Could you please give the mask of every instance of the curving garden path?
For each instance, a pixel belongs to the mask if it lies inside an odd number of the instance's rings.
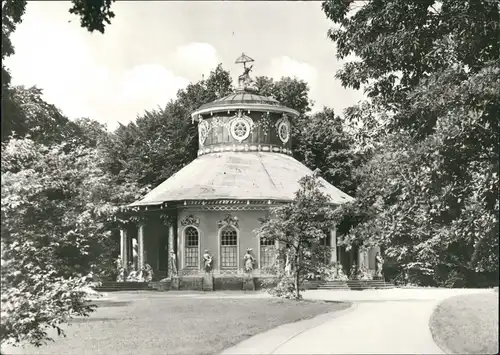
[[[252,337],[233,347],[225,350],[222,354],[445,354],[434,342],[429,327],[429,320],[435,307],[444,299],[462,294],[493,292],[485,289],[393,289],[389,290],[341,291],[306,291],[303,297],[307,299],[318,299],[334,301],[354,301],[353,307],[345,311],[320,316],[313,319],[285,325]]]

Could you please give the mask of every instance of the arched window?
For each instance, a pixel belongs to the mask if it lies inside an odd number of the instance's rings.
[[[221,269],[237,269],[238,265],[238,234],[235,228],[229,226],[225,226],[220,232],[220,243],[221,241],[220,250],[220,265]]]
[[[184,265],[188,268],[194,268],[199,267],[199,232],[195,227],[189,226],[184,229],[185,247],[185,251],[184,255],[185,259]]]
[[[263,269],[270,268],[273,264],[275,260],[275,251],[276,253],[275,241],[267,239],[268,240],[260,238],[260,267],[261,271]]]

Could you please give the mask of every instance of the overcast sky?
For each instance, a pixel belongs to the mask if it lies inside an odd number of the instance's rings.
[[[203,2],[163,2],[157,1],[117,2],[112,5],[116,16],[103,34],[97,33],[91,34],[79,26],[79,18],[68,13],[70,2],[33,1],[28,3],[26,13],[12,38],[16,53],[5,62],[11,71],[14,85],[36,85],[44,90],[45,99],[59,107],[70,118],[89,117],[107,124],[110,129],[116,128],[117,122],[127,123],[145,110],[163,106],[176,95],[177,90],[206,76],[219,62],[231,73],[235,82],[241,71],[240,65],[234,64],[235,59],[244,52],[255,60],[253,76],[265,75],[278,79],[284,76],[295,76],[308,82],[311,88],[310,97],[316,102],[315,111],[329,105],[338,113],[362,98],[361,92],[344,89],[333,76],[342,63],[335,58],[335,44],[326,37],[331,24],[321,10],[321,2],[235,2],[225,1]]]

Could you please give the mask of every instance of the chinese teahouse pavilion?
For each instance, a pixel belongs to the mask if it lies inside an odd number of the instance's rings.
[[[290,117],[298,116],[298,112],[282,105],[275,99],[259,95],[249,75],[252,67],[246,64],[254,60],[244,54],[235,61],[244,65],[244,74],[239,76],[239,84],[234,93],[204,105],[191,114],[192,120],[198,124],[199,136],[199,149],[197,158],[151,191],[143,198],[127,207],[126,214],[135,216],[136,223],[128,225],[121,230],[121,260],[127,266],[133,259],[139,269],[148,263],[158,278],[177,276],[182,280],[204,276],[204,256],[210,255],[212,272],[215,277],[227,275],[238,276],[243,275],[244,257],[249,249],[255,259],[254,274],[261,275],[274,260],[273,246],[256,238],[254,230],[260,226],[259,218],[264,217],[270,206],[291,201],[299,188],[298,179],[313,172],[292,156],[291,131]],[[346,271],[353,259],[353,255],[336,249],[336,232],[332,229],[326,244],[332,247],[332,263],[344,258],[343,263]],[[338,205],[353,199],[323,179],[324,191],[331,199],[332,203]],[[368,265],[373,269],[375,262],[372,254]]]

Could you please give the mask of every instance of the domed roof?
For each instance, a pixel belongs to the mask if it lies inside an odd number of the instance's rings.
[[[203,105],[192,114],[192,118],[196,120],[199,115],[203,114],[219,112],[229,110],[236,110],[238,109],[249,110],[279,112],[287,113],[296,116],[300,115],[297,111],[282,105],[276,100],[272,98],[256,94],[247,90],[237,90],[236,92],[214,101]]]
[[[222,154],[210,154],[199,157],[183,168],[151,191],[139,201],[129,206],[136,206],[159,205],[168,201],[205,200],[259,200],[290,201],[295,198],[295,192],[300,188],[299,181],[302,177],[313,174],[311,170],[292,157],[286,155],[261,152],[226,152]],[[321,178],[323,192],[328,195],[333,204],[339,205],[353,200],[353,198]]]
[[[245,91],[240,91],[235,93],[231,94],[207,104],[201,106],[200,109],[214,106],[223,105],[227,105],[247,103],[256,103],[273,105],[278,106],[282,106],[278,101],[272,98],[259,95]]]

